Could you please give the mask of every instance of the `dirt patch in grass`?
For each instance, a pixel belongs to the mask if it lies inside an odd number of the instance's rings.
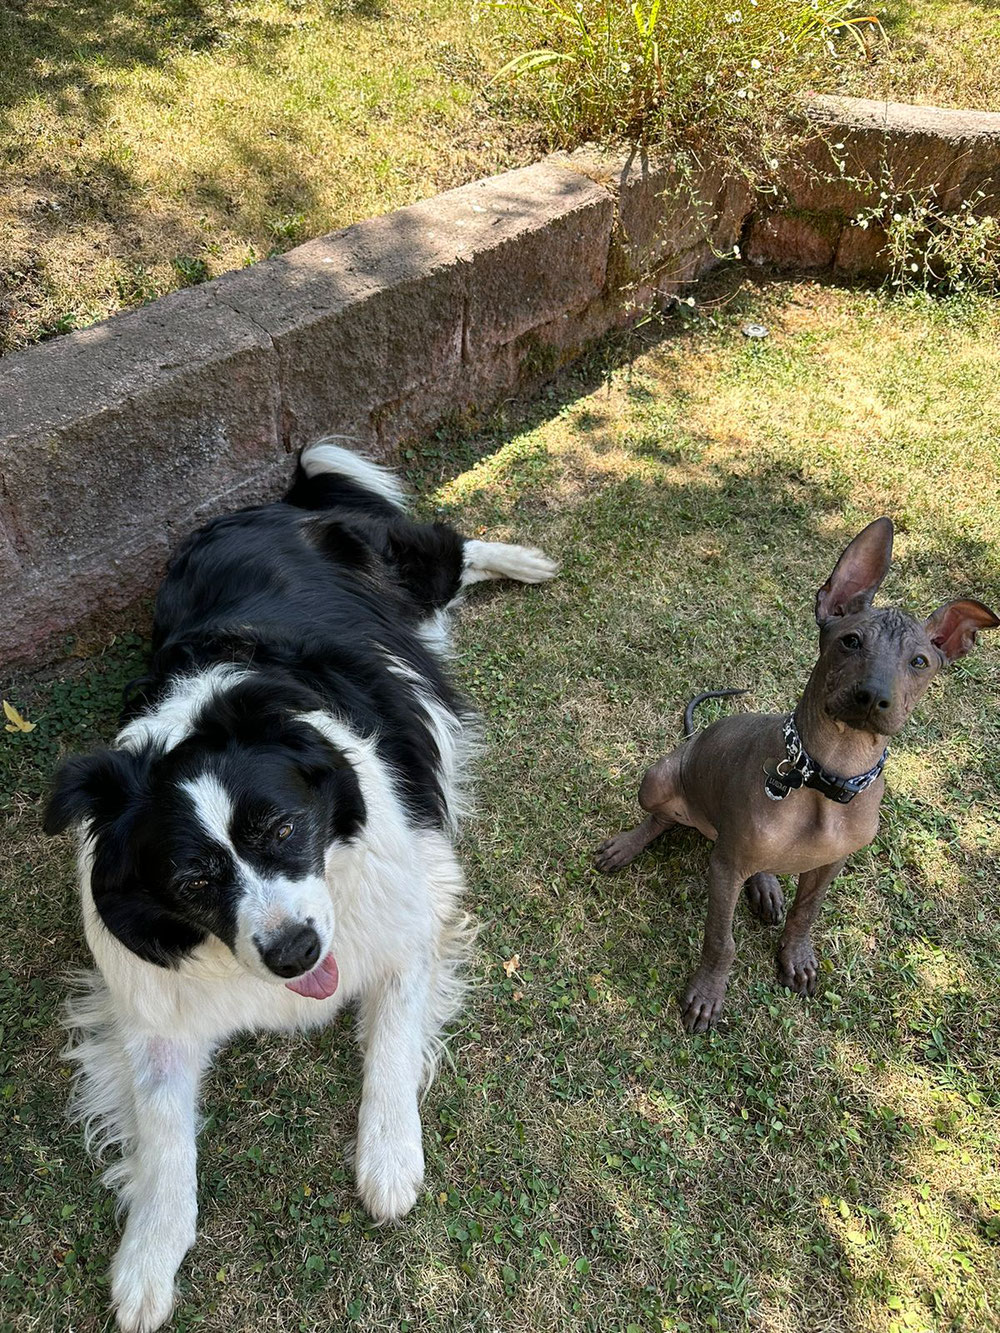
[[[951,1333],[995,1326],[1000,1224],[998,779],[1000,644],[994,635],[938,683],[891,754],[881,834],[835,883],[817,934],[824,984],[811,1002],[775,989],[772,936],[742,915],[727,1020],[712,1037],[683,1037],[674,998],[697,954],[704,909],[705,841],[685,832],[660,843],[617,879],[599,878],[589,866],[593,845],[633,816],[637,776],[677,736],[683,700],[705,685],[744,684],[754,693],[733,706],[780,710],[791,704],[814,654],[813,596],[847,537],[883,510],[898,521],[897,559],[883,595],[919,611],[960,593],[1000,601],[999,396],[994,360],[1000,314],[988,301],[901,302],[804,283],[748,284],[738,275],[702,289],[695,315],[624,346],[610,343],[530,404],[513,404],[476,434],[444,432],[408,460],[426,514],[441,513],[470,532],[536,541],[565,562],[560,579],[544,589],[480,588],[460,616],[458,675],[485,717],[488,743],[462,851],[481,931],[472,1000],[426,1106],[427,1192],[402,1227],[373,1229],[358,1206],[345,1157],[360,1077],[348,1019],[316,1037],[243,1039],[222,1054],[204,1092],[199,1243],[183,1269],[176,1329],[287,1330],[353,1324],[362,1329],[736,1331],[763,1333]],[[111,734],[120,685],[138,670],[139,644],[122,644],[75,676],[17,696],[37,730],[0,738],[8,806],[0,929],[0,1087],[5,1103],[0,1289],[5,1329],[105,1329],[103,1272],[118,1237],[111,1202],[61,1116],[67,1087],[56,1023],[64,969],[82,962],[70,842],[37,835],[37,797],[56,752]],[[771,330],[763,342],[740,335],[750,318]]]

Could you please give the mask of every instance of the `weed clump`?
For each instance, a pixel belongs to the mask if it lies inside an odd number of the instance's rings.
[[[713,148],[750,176],[765,177],[773,171],[793,132],[795,101],[809,89],[835,89],[847,63],[868,60],[868,35],[880,32],[876,18],[856,10],[857,0],[725,0],[720,6],[703,0],[648,1],[598,0],[489,0],[477,10],[480,20],[490,26],[498,52],[507,57],[494,80],[520,109],[545,122],[553,145],[569,149],[589,140],[622,139],[675,151]]]

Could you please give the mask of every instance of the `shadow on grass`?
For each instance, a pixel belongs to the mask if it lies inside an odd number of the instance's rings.
[[[224,180],[192,168],[174,177],[184,201],[154,196],[129,142],[107,129],[121,112],[115,77],[138,70],[156,71],[170,90],[163,98],[182,109],[187,94],[173,67],[183,56],[218,49],[224,62],[263,64],[266,52],[293,31],[288,22],[244,14],[225,0],[140,0],[128,7],[105,0],[82,4],[61,0],[12,0],[0,7],[0,165],[7,167],[10,182],[3,220],[13,237],[0,260],[0,353],[89,324],[117,303],[128,309],[208,275],[220,232],[228,246],[245,245],[248,259],[283,250],[305,238],[305,220],[317,206],[317,188],[298,160],[302,136],[294,118],[242,130],[232,117],[218,134],[229,147]],[[377,0],[327,0],[318,23],[336,23],[349,17],[375,20],[382,12]],[[50,256],[72,257],[93,287],[97,310],[71,295],[72,282],[63,275],[53,279]],[[35,132],[13,113],[34,98],[59,120]],[[44,146],[52,133],[60,140],[57,150]],[[101,274],[113,264],[113,280]]]
[[[0,14],[0,111],[11,108],[30,97],[40,96],[62,113],[78,112],[82,106],[93,125],[101,122],[106,112],[105,89],[92,78],[95,69],[163,68],[176,52],[208,49],[219,41],[225,29],[225,7],[214,0],[138,0],[127,7],[110,0],[82,5],[72,0],[8,0]]]

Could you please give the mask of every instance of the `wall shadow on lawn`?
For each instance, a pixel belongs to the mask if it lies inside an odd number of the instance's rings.
[[[93,124],[100,121],[106,109],[105,89],[93,79],[93,69],[130,69],[136,66],[163,67],[176,52],[204,50],[216,43],[224,31],[219,21],[223,11],[211,0],[140,0],[126,7],[113,0],[100,0],[82,5],[72,0],[8,0],[0,17],[0,112],[38,95],[63,112],[77,111],[82,102]]]
[[[244,251],[247,262],[290,247],[316,230],[307,220],[318,208],[318,191],[296,160],[301,132],[293,118],[241,128],[238,119],[229,118],[215,136],[227,149],[218,170],[177,170],[170,190],[184,192],[183,202],[152,192],[127,139],[112,128],[119,95],[114,76],[143,68],[172,79],[175,60],[222,44],[239,59],[239,42],[251,43],[256,63],[262,46],[289,33],[288,25],[241,18],[218,0],[142,0],[128,7],[102,0],[84,5],[58,0],[40,4],[15,0],[0,7],[0,163],[9,175],[8,197],[0,220],[10,229],[0,267],[0,354],[92,323],[119,309],[134,308],[171,290],[212,276],[217,245]],[[14,112],[35,97],[58,116],[58,148],[40,149]],[[379,17],[377,3],[329,3],[322,21]],[[184,88],[172,82],[170,98],[183,106]],[[73,264],[86,278],[83,285],[72,281]]]

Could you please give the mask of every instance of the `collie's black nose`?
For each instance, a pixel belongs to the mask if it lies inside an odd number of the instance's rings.
[[[318,934],[310,924],[292,927],[275,937],[260,952],[266,966],[280,978],[294,978],[308,971],[320,958],[321,944]]]

